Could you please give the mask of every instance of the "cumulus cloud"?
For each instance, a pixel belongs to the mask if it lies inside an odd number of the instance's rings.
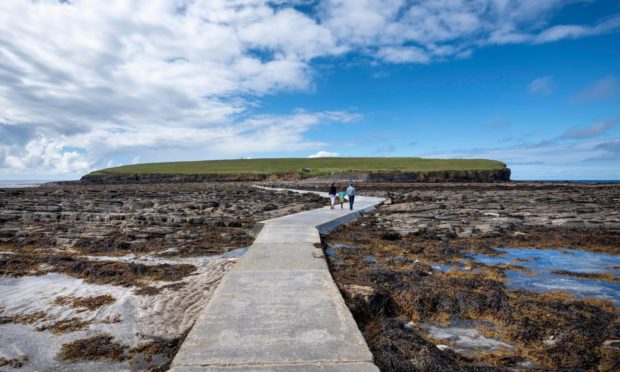
[[[453,57],[462,58],[470,56],[474,48],[491,44],[502,44],[525,43],[536,44],[589,36],[612,32],[620,28],[620,15],[616,14],[592,24],[549,25],[548,21],[556,11],[576,1],[570,0],[536,0],[506,1],[488,0],[466,1],[462,0],[450,1],[422,0],[415,1],[401,0],[325,0],[319,2],[319,20],[331,31],[335,38],[347,47],[391,63],[421,63]]]
[[[613,178],[618,176],[617,167],[601,162],[613,162],[620,159],[620,138],[614,137],[606,139],[595,139],[595,137],[602,135],[618,124],[618,120],[609,120],[597,123],[585,128],[570,130],[560,136],[535,142],[526,142],[515,145],[476,149],[444,151],[426,154],[427,157],[476,158],[496,159],[503,161],[516,172],[517,178],[522,177],[543,179],[554,178],[550,172],[563,168],[570,169],[571,175],[577,178],[602,179],[606,177]],[[598,168],[593,168],[593,161],[603,165]]]
[[[428,63],[432,58],[423,50],[419,48],[415,47],[387,47],[379,50],[377,54],[378,56],[386,61],[396,63],[408,63],[412,62],[421,63]]]
[[[616,96],[619,90],[619,85],[617,79],[613,76],[609,75],[593,83],[582,91],[573,97],[572,98],[572,102],[589,102],[602,100],[611,98]]]
[[[334,152],[323,151],[319,151],[316,153],[308,156],[308,158],[317,158],[334,157],[338,157],[340,153]]]
[[[599,156],[600,157],[591,160],[620,160],[620,139],[613,140],[599,143],[596,147],[597,150],[602,150],[605,152]]]
[[[540,95],[548,95],[552,93],[553,89],[553,81],[552,77],[548,76],[543,76],[545,77],[540,77],[533,80],[528,86],[528,90],[531,94]]]
[[[320,122],[352,121],[357,116],[346,112],[295,113],[278,116],[252,116],[253,98],[282,91],[309,89],[312,79],[309,63],[313,57],[342,53],[345,48],[337,45],[329,31],[307,15],[289,7],[276,6],[266,1],[189,1],[173,0],[91,2],[87,1],[63,2],[46,0],[36,2],[22,1],[0,2],[0,106],[3,116],[0,127],[3,162],[0,167],[46,173],[79,173],[97,164],[104,165],[116,152],[161,149],[173,149],[180,153],[194,148],[194,156],[217,156],[236,155],[237,151],[282,151],[315,147],[321,145],[303,138],[304,132]],[[84,148],[84,152],[67,151],[66,148]]]
[[[467,158],[474,159],[479,158],[494,159],[502,161],[510,165],[524,165],[543,164],[549,166],[568,165],[573,166],[577,164],[595,159],[603,160],[603,157],[609,158],[610,155],[613,155],[619,140],[613,139],[609,141],[583,140],[572,142],[550,141],[542,141],[538,143],[513,146],[483,149],[478,149],[470,151],[463,151],[457,150],[428,154],[424,156],[447,158]]]
[[[594,124],[588,127],[583,128],[571,129],[565,132],[562,137],[567,138],[579,139],[582,138],[590,138],[599,136],[605,133],[612,128],[618,125],[619,121],[617,120],[606,120]]]
[[[77,151],[64,151],[61,144],[41,137],[29,141],[24,148],[6,155],[4,161],[7,167],[22,171],[36,171],[40,169],[48,170],[52,173],[57,174],[64,174],[76,171],[86,171],[91,165],[90,161]]]
[[[556,41],[563,39],[571,39],[607,33],[620,28],[620,16],[616,15],[593,26],[587,25],[558,25],[550,27],[539,34],[534,38],[534,43],[544,43]]]
[[[282,115],[255,115],[253,110],[267,94],[313,89],[313,60],[356,53],[384,63],[431,63],[438,60],[467,57],[477,48],[490,44],[547,42],[613,31],[619,27],[617,15],[591,25],[574,25],[588,31],[569,30],[546,24],[551,15],[568,2],[559,0],[533,1],[505,0],[450,1],[362,0],[120,0],[96,1],[91,0],[0,1],[0,172],[29,169],[40,174],[78,173],[104,165],[117,154],[126,153],[126,163],[138,154],[148,162],[161,153],[170,159],[219,157],[315,149],[328,145],[306,139],[306,133],[318,125],[356,120],[359,115],[344,111],[320,112],[294,112]]]

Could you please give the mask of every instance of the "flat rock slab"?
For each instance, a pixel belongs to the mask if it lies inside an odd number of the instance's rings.
[[[377,371],[371,354],[329,271],[322,252],[315,244],[320,242],[319,230],[323,232],[354,219],[383,201],[384,199],[357,197],[355,211],[324,208],[264,221],[259,234],[250,249],[226,275],[184,342],[172,364],[172,371],[267,371]]]

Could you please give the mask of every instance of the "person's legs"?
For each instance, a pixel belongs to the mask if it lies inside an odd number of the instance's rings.
[[[331,204],[331,209],[334,209],[334,207],[336,196],[334,195],[329,195],[330,200]]]
[[[353,210],[353,207],[355,195],[350,195],[349,198],[350,210]]]
[[[341,209],[343,209],[344,202],[344,198],[340,199],[339,200],[341,206]]]

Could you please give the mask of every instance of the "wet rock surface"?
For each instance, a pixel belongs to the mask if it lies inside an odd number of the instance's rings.
[[[395,183],[356,183],[359,192],[365,195],[381,197],[389,199],[388,205],[383,206],[377,216],[378,223],[388,230],[404,234],[429,232],[436,237],[498,236],[507,230],[523,226],[536,226],[593,229],[620,230],[620,186],[615,184],[546,183],[540,182],[466,183]],[[298,183],[276,183],[280,186],[327,191],[326,184]],[[339,184],[339,187],[347,187],[347,182]]]
[[[520,183],[499,184],[357,184],[359,192],[368,195],[388,197],[390,201],[369,216],[336,230],[324,238],[326,253],[334,278],[366,339],[380,369],[387,371],[469,370],[519,368],[594,370],[616,370],[620,365],[620,355],[609,341],[620,337],[619,309],[610,301],[590,298],[578,298],[568,293],[507,289],[507,273],[510,269],[527,275],[528,270],[517,260],[505,265],[486,265],[471,259],[472,254],[499,255],[498,247],[553,249],[569,248],[616,255],[620,255],[620,188],[616,185]],[[460,329],[461,334],[472,335],[485,342],[491,340],[507,347],[496,349],[481,349],[476,353],[460,353],[458,336],[435,339],[429,329],[449,329],[448,325],[471,320],[471,330]],[[591,275],[583,274],[584,280],[618,280],[605,274]]]
[[[278,193],[251,187],[248,183],[185,183],[179,184],[125,185],[92,185],[66,184],[56,187],[43,187],[27,189],[0,189],[0,250],[20,251],[41,247],[47,249],[68,250],[91,255],[122,255],[128,253],[165,252],[184,256],[218,254],[231,249],[249,246],[252,241],[251,230],[258,221],[325,205],[324,200],[314,194],[301,195],[288,192]]]
[[[0,189],[0,335],[0,369],[53,370],[165,370],[200,312],[207,303],[225,273],[253,240],[253,230],[257,221],[324,206],[328,200],[312,194],[302,195],[290,192],[276,192],[254,188],[248,183],[131,184],[105,185],[65,184],[26,189]]]

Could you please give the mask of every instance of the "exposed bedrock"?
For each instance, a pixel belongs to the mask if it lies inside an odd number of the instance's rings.
[[[267,181],[276,181],[281,180],[286,181],[307,179],[328,181],[333,180],[350,180],[374,182],[492,182],[509,181],[511,172],[509,167],[497,170],[456,170],[421,172],[384,172],[362,173],[338,173],[309,178],[302,169],[299,173],[261,174],[242,174],[238,175],[220,174],[110,174],[86,175],[81,178],[81,183],[162,183],[240,181],[248,182]]]
[[[45,249],[76,250],[86,254],[117,254],[156,252],[169,256],[179,255],[186,256],[217,254],[232,248],[246,247],[253,241],[252,230],[256,221],[275,217],[325,205],[325,199],[313,194],[302,195],[284,192],[278,193],[251,187],[249,183],[231,183],[221,184],[193,183],[173,184],[165,183],[144,185],[85,185],[75,184],[27,189],[0,189],[0,250]]]
[[[478,184],[466,183],[369,183],[357,182],[359,193],[387,198],[387,202],[371,214],[324,236],[325,251],[333,276],[368,343],[381,371],[494,370],[617,370],[620,365],[620,349],[613,346],[620,337],[620,320],[617,306],[600,291],[616,284],[618,265],[602,265],[601,272],[590,272],[594,262],[582,258],[600,254],[617,256],[620,252],[620,189],[617,184],[514,182]],[[497,247],[544,252],[503,261],[499,264],[485,264],[474,258],[481,254],[502,258]],[[555,257],[562,263],[577,262],[570,270],[555,270],[548,274],[545,267],[557,269]],[[513,286],[515,277],[527,277],[531,285],[524,288]],[[318,183],[304,185],[306,189],[326,187]],[[582,297],[581,289],[593,290]],[[559,279],[550,274],[563,275]]]

